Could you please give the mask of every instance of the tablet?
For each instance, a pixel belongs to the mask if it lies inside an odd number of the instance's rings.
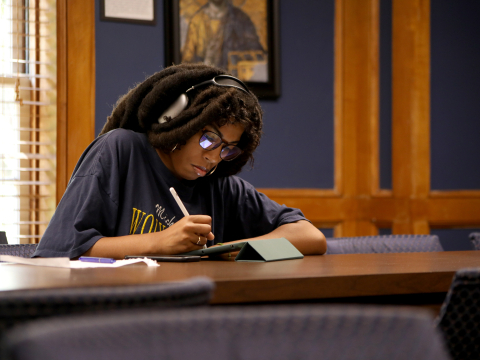
[[[129,255],[125,256],[125,259],[144,258],[146,258],[154,260],[161,262],[191,262],[200,261],[201,257],[202,256],[188,255],[164,255],[154,254],[150,254],[148,255]]]
[[[230,252],[237,251],[241,250],[242,248],[247,242],[238,242],[240,243],[223,244],[223,245],[208,247],[210,248],[196,250],[182,254],[183,255],[193,255],[202,256],[217,255]]]

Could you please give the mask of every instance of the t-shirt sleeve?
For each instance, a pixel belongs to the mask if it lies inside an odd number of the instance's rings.
[[[302,220],[307,220],[300,210],[281,205],[270,199],[264,194],[259,192],[249,183],[235,176],[232,176],[226,179],[223,190],[223,198],[226,199],[223,210],[225,215],[224,242],[249,238],[263,235],[272,231],[282,225]]]
[[[109,147],[101,143],[93,147],[88,154],[83,155],[65,192],[33,256],[50,257],[65,257],[74,258],[83,254],[101,238],[107,236],[114,236],[118,209],[117,201],[112,200],[112,193],[118,190],[118,177],[114,174],[116,170],[112,166],[115,156]]]

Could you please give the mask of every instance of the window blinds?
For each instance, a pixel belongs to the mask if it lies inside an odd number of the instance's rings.
[[[39,241],[53,213],[55,206],[56,146],[56,0],[0,0],[0,183],[0,231],[6,231],[8,243],[34,243]]]

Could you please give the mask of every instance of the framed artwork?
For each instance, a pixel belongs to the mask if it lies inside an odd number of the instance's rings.
[[[246,82],[250,89],[261,99],[272,99],[280,96],[279,58],[279,49],[278,0],[165,0],[165,47],[166,65],[192,62],[204,62],[224,69],[231,74]]]
[[[105,21],[124,22],[141,24],[156,25],[155,10],[155,6],[156,0],[100,0],[100,20]]]

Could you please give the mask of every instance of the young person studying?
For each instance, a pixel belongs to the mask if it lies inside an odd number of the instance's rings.
[[[325,236],[307,220],[300,210],[280,205],[255,190],[251,184],[235,176],[247,162],[253,161],[253,153],[259,144],[262,128],[262,111],[257,99],[240,80],[226,74],[223,70],[202,64],[183,64],[169,67],[149,77],[118,100],[101,133],[86,149],[77,163],[67,188],[33,256],[78,258],[80,255],[121,259],[128,255],[153,254],[179,254],[222,243],[286,237],[302,254],[323,254],[326,250]],[[185,217],[169,189],[174,188],[189,214]]]

